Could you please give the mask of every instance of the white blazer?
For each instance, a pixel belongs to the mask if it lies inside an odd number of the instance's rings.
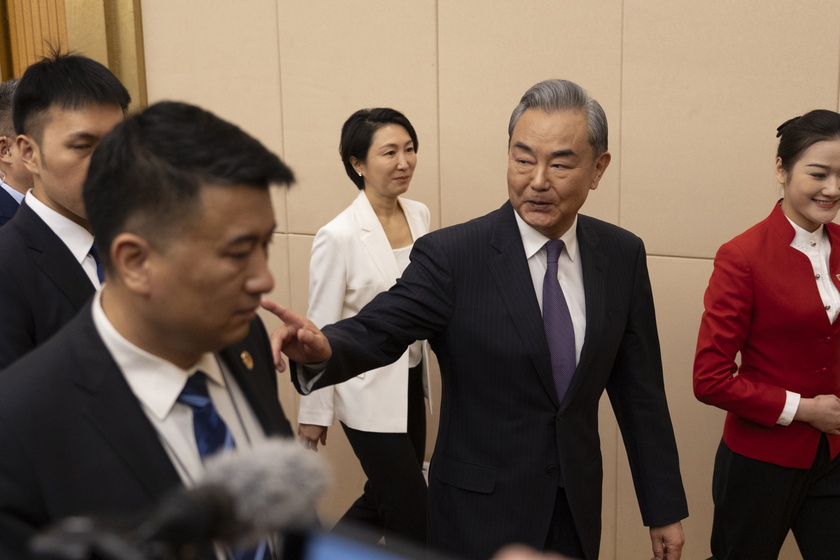
[[[308,317],[319,328],[354,315],[378,294],[389,289],[401,274],[385,232],[363,190],[352,204],[317,232],[311,249]],[[301,397],[298,423],[331,426],[336,418],[350,427],[361,431],[399,433],[407,431],[408,350],[398,360],[387,366],[366,372],[341,384],[320,389]],[[420,202],[399,198],[399,203],[407,220],[414,241],[429,231],[430,217],[428,208]],[[424,341],[422,362],[425,394],[428,399],[428,352]]]

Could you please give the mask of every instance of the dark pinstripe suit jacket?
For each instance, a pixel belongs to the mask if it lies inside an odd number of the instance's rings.
[[[579,216],[577,232],[584,278],[587,321],[586,334],[578,368],[563,402],[557,400],[540,310],[511,204],[507,203],[498,210],[476,220],[428,234],[416,241],[409,266],[393,289],[380,295],[356,316],[325,328],[334,353],[316,388],[393,361],[414,339],[428,339],[439,360],[443,382],[439,433],[431,466],[429,528],[430,544],[465,557],[486,558],[504,543],[519,541],[540,548],[545,544],[558,484],[562,478],[587,560],[598,559],[602,494],[602,464],[598,431],[598,404],[603,391],[607,390],[625,441],[644,521],[648,525],[666,525],[688,515],[674,436],[665,397],[653,302],[642,240],[623,229],[586,216]]]
[[[95,288],[81,266],[64,243],[24,201],[13,218],[0,229],[0,370],[4,369],[20,357],[51,337],[79,311],[95,292]]]

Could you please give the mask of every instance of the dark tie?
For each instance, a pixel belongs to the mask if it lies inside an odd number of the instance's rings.
[[[236,446],[231,433],[213,404],[208,392],[206,375],[201,371],[196,371],[189,379],[176,401],[191,406],[193,413],[193,425],[195,437],[199,453],[202,460],[224,449],[232,449]],[[237,549],[233,551],[233,557],[237,560],[262,560],[270,558],[266,541],[262,541],[256,549],[241,550]]]
[[[547,262],[547,268],[544,279],[543,290],[543,312],[544,326],[549,348],[553,375],[559,402],[562,402],[568,388],[576,367],[575,337],[573,324],[568,306],[558,279],[558,259],[564,247],[564,241],[557,239],[546,242]]]
[[[223,449],[233,449],[235,445],[231,434],[227,426],[219,415],[209,396],[206,375],[200,371],[196,371],[188,380],[177,400],[191,407],[193,411],[193,425],[195,437],[200,457],[203,459]]]
[[[97,275],[100,283],[104,282],[104,270],[95,243],[91,247],[89,253],[95,261]]]

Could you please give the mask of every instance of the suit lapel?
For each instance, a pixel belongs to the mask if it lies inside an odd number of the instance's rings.
[[[39,268],[66,297],[76,310],[80,310],[95,292],[95,288],[80,265],[63,242],[31,208],[24,203],[20,207],[15,221],[27,243],[28,248],[32,252],[34,261]]]
[[[553,402],[558,405],[557,396],[551,369],[549,351],[542,319],[524,249],[512,206],[507,201],[497,213],[490,244],[497,254],[489,259],[488,266],[504,303],[524,347],[530,356],[541,383]]]
[[[586,376],[582,373],[587,371],[599,347],[598,338],[603,329],[606,314],[605,299],[603,295],[606,289],[606,278],[608,263],[608,258],[600,246],[598,235],[586,216],[579,215],[578,219],[577,236],[581,261],[585,296],[586,314],[586,326],[583,345],[578,365],[563,403],[570,403]]]
[[[267,436],[291,436],[292,432],[279,401],[278,388],[275,382],[274,366],[265,359],[271,355],[269,349],[264,347],[268,339],[263,324],[259,319],[255,319],[245,340],[219,351],[220,358],[224,361],[249,403]]]
[[[400,274],[393,252],[382,227],[364,192],[360,192],[352,204],[353,212],[361,230],[360,239],[370,257],[375,264],[383,279],[393,283]]]
[[[82,313],[72,322],[74,347],[73,355],[78,363],[76,382],[80,392],[84,413],[114,451],[123,461],[128,469],[153,498],[157,498],[179,485],[181,481],[162,445],[154,428],[149,421],[118,367],[111,357],[94,327],[89,304]]]

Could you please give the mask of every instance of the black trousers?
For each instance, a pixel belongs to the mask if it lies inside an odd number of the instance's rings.
[[[804,560],[837,560],[840,556],[840,456],[830,461],[826,436],[823,436],[813,466],[809,469],[794,469],[748,458],[732,451],[722,441],[716,456],[713,485],[713,495],[715,506],[711,545],[714,560],[776,560],[788,533],[791,529]]]
[[[374,538],[386,536],[390,534],[421,543],[426,542],[427,486],[421,470],[425,453],[426,423],[422,373],[422,365],[409,369],[407,433],[384,433],[355,430],[341,423],[346,435],[368,479],[362,494],[339,521],[336,528],[344,529],[361,524],[372,530]]]

